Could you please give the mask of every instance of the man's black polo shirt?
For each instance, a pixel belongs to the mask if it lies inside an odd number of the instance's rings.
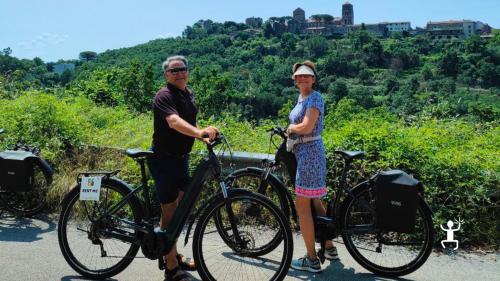
[[[190,124],[196,127],[196,118],[197,110],[194,101],[194,97],[191,90],[183,91],[168,82],[167,86],[159,90],[156,94],[153,100],[154,127],[153,138],[153,151],[157,153],[163,153],[176,156],[180,156],[190,152],[194,142],[194,138],[180,133],[169,127],[166,117],[172,114],[176,114]]]

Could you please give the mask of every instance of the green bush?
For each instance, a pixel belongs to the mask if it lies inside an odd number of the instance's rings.
[[[434,221],[437,234],[441,233],[439,225],[459,216],[466,221],[462,235],[464,244],[498,245],[500,237],[498,233],[500,222],[498,215],[499,210],[500,174],[499,152],[500,148],[500,128],[495,123],[482,127],[460,120],[422,119],[408,126],[404,119],[397,119],[381,109],[365,111],[347,100],[341,102],[335,112],[331,112],[331,116],[327,116],[327,129],[323,136],[327,150],[329,168],[329,186],[334,186],[336,182],[335,175],[340,174],[333,155],[333,149],[364,150],[367,154],[366,161],[358,163],[359,173],[352,174],[352,182],[358,182],[382,169],[395,168],[404,170],[423,182],[425,187],[425,197],[434,212]]]

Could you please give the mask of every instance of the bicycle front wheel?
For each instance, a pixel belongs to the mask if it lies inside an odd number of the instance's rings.
[[[79,201],[80,191],[80,185],[78,185],[67,194],[62,205],[62,209],[58,225],[58,233],[59,245],[65,259],[74,270],[86,277],[94,279],[104,279],[116,275],[127,267],[133,260],[140,246],[139,239],[139,233],[124,223],[125,220],[136,223],[140,223],[142,212],[140,202],[134,197],[129,198],[122,207],[112,214],[106,216],[100,220],[96,219],[108,211],[130,193],[129,189],[113,179],[102,179],[99,201]],[[122,239],[113,238],[109,233],[118,233]]]
[[[197,267],[198,272],[203,280],[283,280],[287,273],[291,262],[293,250],[293,237],[288,221],[279,208],[264,196],[241,189],[230,189],[230,212],[221,194],[202,214],[197,224],[193,240],[193,254]],[[234,225],[238,231],[233,233],[231,228],[229,243],[224,240],[217,229],[215,218],[220,214],[226,225]],[[269,253],[260,256],[256,255],[262,245],[266,244],[277,235],[281,235],[280,243]],[[247,211],[255,205],[260,211],[258,216]]]
[[[356,194],[356,200],[349,198],[345,203],[344,207],[343,220],[344,228],[342,237],[348,251],[359,264],[368,270],[378,275],[392,277],[400,276],[408,274],[418,269],[427,259],[431,253],[434,236],[432,222],[431,210],[421,197],[418,198],[415,229],[412,233],[389,232],[376,230],[375,219],[371,212],[366,209],[368,205],[375,209],[375,200],[374,191],[368,186],[363,186]]]
[[[261,175],[265,172],[260,169],[250,170],[252,169],[243,169],[234,172],[232,175],[234,179],[231,187],[244,189],[261,194],[272,200],[272,202],[280,207],[286,217],[288,218],[290,213],[290,208],[286,194],[285,186],[276,186],[280,183],[273,182],[269,179],[263,180]],[[280,244],[282,236],[279,232],[273,237],[269,237],[268,243],[263,243],[251,253],[256,256],[265,255],[273,250]],[[231,226],[225,223],[220,213],[216,213],[215,218],[216,227],[225,243],[231,242],[230,231]],[[258,205],[247,205],[245,210],[248,214],[252,214],[255,216],[259,216],[261,211]]]

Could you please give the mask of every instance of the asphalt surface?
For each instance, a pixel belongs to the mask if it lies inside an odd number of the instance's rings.
[[[4,213],[0,218],[0,281],[27,280],[59,280],[63,281],[78,280],[87,280],[71,269],[64,259],[59,248],[57,234],[57,217],[53,216],[34,219],[16,218]],[[416,272],[395,280],[500,280],[500,267],[497,261],[500,257],[498,253],[477,254],[471,253],[465,253],[459,249],[455,254],[447,255],[434,252],[423,266]],[[393,280],[391,279],[378,277],[364,269],[354,261],[342,244],[338,242],[340,261],[323,263],[324,271],[319,274],[305,273],[290,269],[285,280]],[[140,252],[137,257],[128,268],[121,273],[107,280],[133,281],[142,280],[163,281],[163,273],[158,270],[157,262],[144,258]],[[294,236],[294,257],[300,257],[306,252],[299,234]],[[191,257],[191,246],[189,245],[185,248],[180,247],[180,251]],[[235,272],[234,280],[238,280],[237,274],[246,274],[242,272]],[[191,275],[199,281],[199,275],[195,272]]]

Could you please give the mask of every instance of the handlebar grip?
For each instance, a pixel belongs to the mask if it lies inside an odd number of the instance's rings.
[[[206,133],[202,135],[202,138],[209,138],[209,134],[206,134]],[[220,134],[218,131],[216,134],[216,138],[220,136]]]

